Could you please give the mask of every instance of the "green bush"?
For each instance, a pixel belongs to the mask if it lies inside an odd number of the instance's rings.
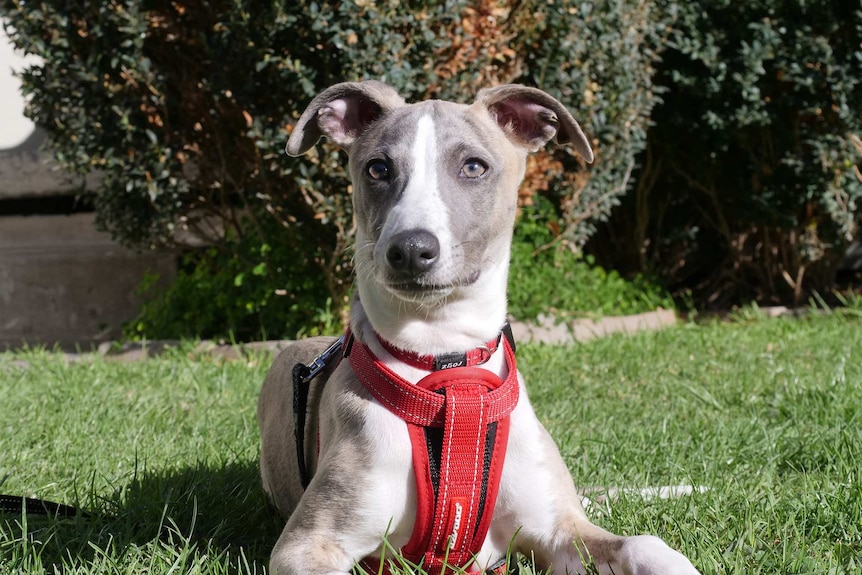
[[[409,99],[435,97],[467,101],[484,85],[515,81],[542,87],[571,107],[592,138],[598,160],[587,172],[570,149],[553,149],[532,159],[523,195],[543,194],[562,214],[561,234],[577,247],[626,192],[637,154],[642,150],[654,96],[651,87],[652,67],[665,23],[651,2],[600,0],[575,4],[562,0],[442,0],[434,2],[322,2],[299,0],[242,3],[223,0],[175,2],[115,0],[109,2],[0,0],[0,15],[11,24],[7,31],[18,48],[45,60],[22,73],[30,116],[47,131],[50,145],[61,165],[75,173],[99,172],[103,178],[96,202],[98,224],[124,243],[146,249],[176,247],[179,237],[189,233],[213,246],[186,256],[188,269],[164,301],[154,304],[132,330],[142,336],[165,338],[180,328],[215,334],[289,336],[309,319],[309,310],[275,294],[278,289],[305,300],[309,309],[326,309],[327,300],[336,316],[344,309],[349,284],[351,211],[342,154],[326,143],[302,159],[289,159],[282,152],[291,124],[316,92],[337,81],[376,78],[390,83]],[[255,276],[256,286],[239,294],[230,288],[235,277],[254,277],[264,246],[273,246],[268,258],[283,249],[282,265],[267,266],[267,274]],[[193,322],[191,309],[205,302],[219,310],[201,309]],[[304,282],[320,276],[319,291],[306,289]]]
[[[862,10],[859,3],[812,0],[695,0],[667,4],[677,15],[654,80],[663,90],[661,105],[656,107],[635,190],[590,247],[604,264],[636,271],[652,270],[673,287],[691,289],[700,301],[722,306],[753,298],[765,302],[801,303],[813,291],[827,292],[833,284],[835,267],[847,242],[858,233],[862,209],[862,173],[859,169],[862,144]]]
[[[512,316],[519,319],[533,319],[543,313],[561,320],[577,317],[596,317],[640,313],[658,308],[674,309],[674,301],[659,287],[640,276],[628,281],[613,271],[608,272],[595,264],[592,256],[583,256],[559,241],[560,220],[550,202],[540,198],[535,205],[524,208],[515,233],[509,282],[509,311]]]
[[[802,301],[810,291],[827,291],[844,244],[858,231],[862,182],[858,156],[862,153],[862,11],[857,4],[824,0],[690,0],[602,0],[575,3],[564,0],[440,0],[433,2],[319,2],[303,0],[237,3],[224,0],[176,2],[113,0],[109,2],[0,0],[0,14],[9,24],[7,31],[18,47],[45,60],[22,73],[30,116],[47,131],[51,148],[64,168],[80,174],[96,171],[104,178],[96,202],[98,224],[124,243],[137,247],[182,249],[186,264],[177,286],[152,305],[131,330],[141,336],[163,337],[194,329],[196,335],[281,336],[343,316],[350,282],[351,210],[343,154],[326,143],[299,160],[281,152],[294,119],[316,92],[337,81],[376,78],[390,83],[409,99],[434,97],[466,101],[482,86],[514,81],[539,86],[570,106],[590,136],[598,159],[587,170],[569,148],[550,148],[530,158],[522,194],[525,207],[544,197],[559,216],[554,238],[576,251],[601,228],[587,249],[605,267],[658,278],[675,291],[691,290],[698,302],[727,304],[753,297],[761,301]],[[571,268],[555,260],[562,252],[547,250],[535,255],[550,271]],[[584,258],[570,272],[590,275]],[[190,234],[204,249],[182,247]],[[527,283],[517,282],[513,301],[531,300],[517,291]],[[217,309],[190,310],[206,302]],[[559,309],[580,305],[569,299]]]
[[[146,301],[137,319],[125,326],[125,335],[133,339],[150,338],[225,338],[242,341],[339,332],[342,327],[342,320],[331,300],[324,298],[328,293],[323,274],[318,273],[301,247],[291,242],[290,230],[282,230],[281,234],[267,233],[266,237],[278,237],[279,244],[259,244],[257,235],[241,237],[229,232],[219,248],[211,247],[201,252],[190,253],[183,258],[175,281],[162,292],[155,291],[154,277],[148,278],[139,288]],[[289,289],[281,281],[290,277]],[[263,224],[274,225],[274,221],[264,220]]]

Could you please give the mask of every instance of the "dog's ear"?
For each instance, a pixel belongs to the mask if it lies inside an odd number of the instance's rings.
[[[531,151],[536,151],[555,136],[559,144],[572,143],[580,154],[588,163],[592,163],[594,156],[588,141],[577,122],[563,105],[553,97],[538,89],[525,86],[508,84],[481,90],[476,98],[476,104],[484,106],[509,137]]]
[[[296,124],[287,142],[286,151],[290,156],[299,156],[312,147],[321,136],[326,136],[339,146],[348,149],[358,136],[372,123],[387,112],[405,104],[403,98],[391,87],[381,82],[371,80],[360,82],[347,82],[334,85],[326,89],[313,99]]]

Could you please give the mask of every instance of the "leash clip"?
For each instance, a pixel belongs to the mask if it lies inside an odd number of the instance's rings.
[[[302,376],[302,383],[307,383],[316,377],[319,373],[325,369],[330,359],[338,352],[342,349],[344,342],[345,336],[342,335],[330,346],[310,362]]]

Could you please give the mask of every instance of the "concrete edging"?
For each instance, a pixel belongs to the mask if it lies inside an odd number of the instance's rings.
[[[659,309],[654,311],[628,316],[611,316],[594,320],[590,319],[581,319],[566,323],[559,323],[549,316],[542,316],[535,322],[511,321],[516,342],[544,343],[560,345],[576,342],[582,342],[616,333],[631,334],[647,330],[654,331],[673,325],[677,322],[676,313],[671,310]],[[101,344],[96,353],[111,361],[129,362],[142,360],[160,355],[169,349],[178,347],[183,343],[176,340],[160,340],[145,342],[131,342],[119,345],[109,342]],[[269,352],[277,354],[294,340],[272,340],[239,344],[226,344],[205,340],[195,346],[193,353],[229,360],[237,360],[254,353]]]
[[[661,308],[650,312],[625,316],[610,316],[597,319],[578,319],[567,323],[558,321],[550,316],[540,315],[535,322],[512,321],[513,331],[516,341],[544,343],[563,345],[568,343],[582,342],[616,333],[631,334],[642,331],[654,331],[676,324],[677,318],[675,311]]]

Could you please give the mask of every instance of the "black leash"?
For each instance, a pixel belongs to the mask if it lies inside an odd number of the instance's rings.
[[[311,381],[325,369],[334,358],[340,359],[346,355],[346,351],[342,353],[341,351],[344,344],[345,336],[341,336],[331,345],[307,365],[300,363],[295,364],[292,372],[293,388],[294,435],[296,447],[298,468],[303,489],[307,488],[311,478],[308,470],[305,446],[305,430],[307,414],[307,407]]]
[[[22,514],[69,518],[79,516],[83,518],[89,518],[93,516],[90,513],[72,506],[67,505],[41,499],[10,495],[0,495],[0,514],[8,514],[21,516]]]

